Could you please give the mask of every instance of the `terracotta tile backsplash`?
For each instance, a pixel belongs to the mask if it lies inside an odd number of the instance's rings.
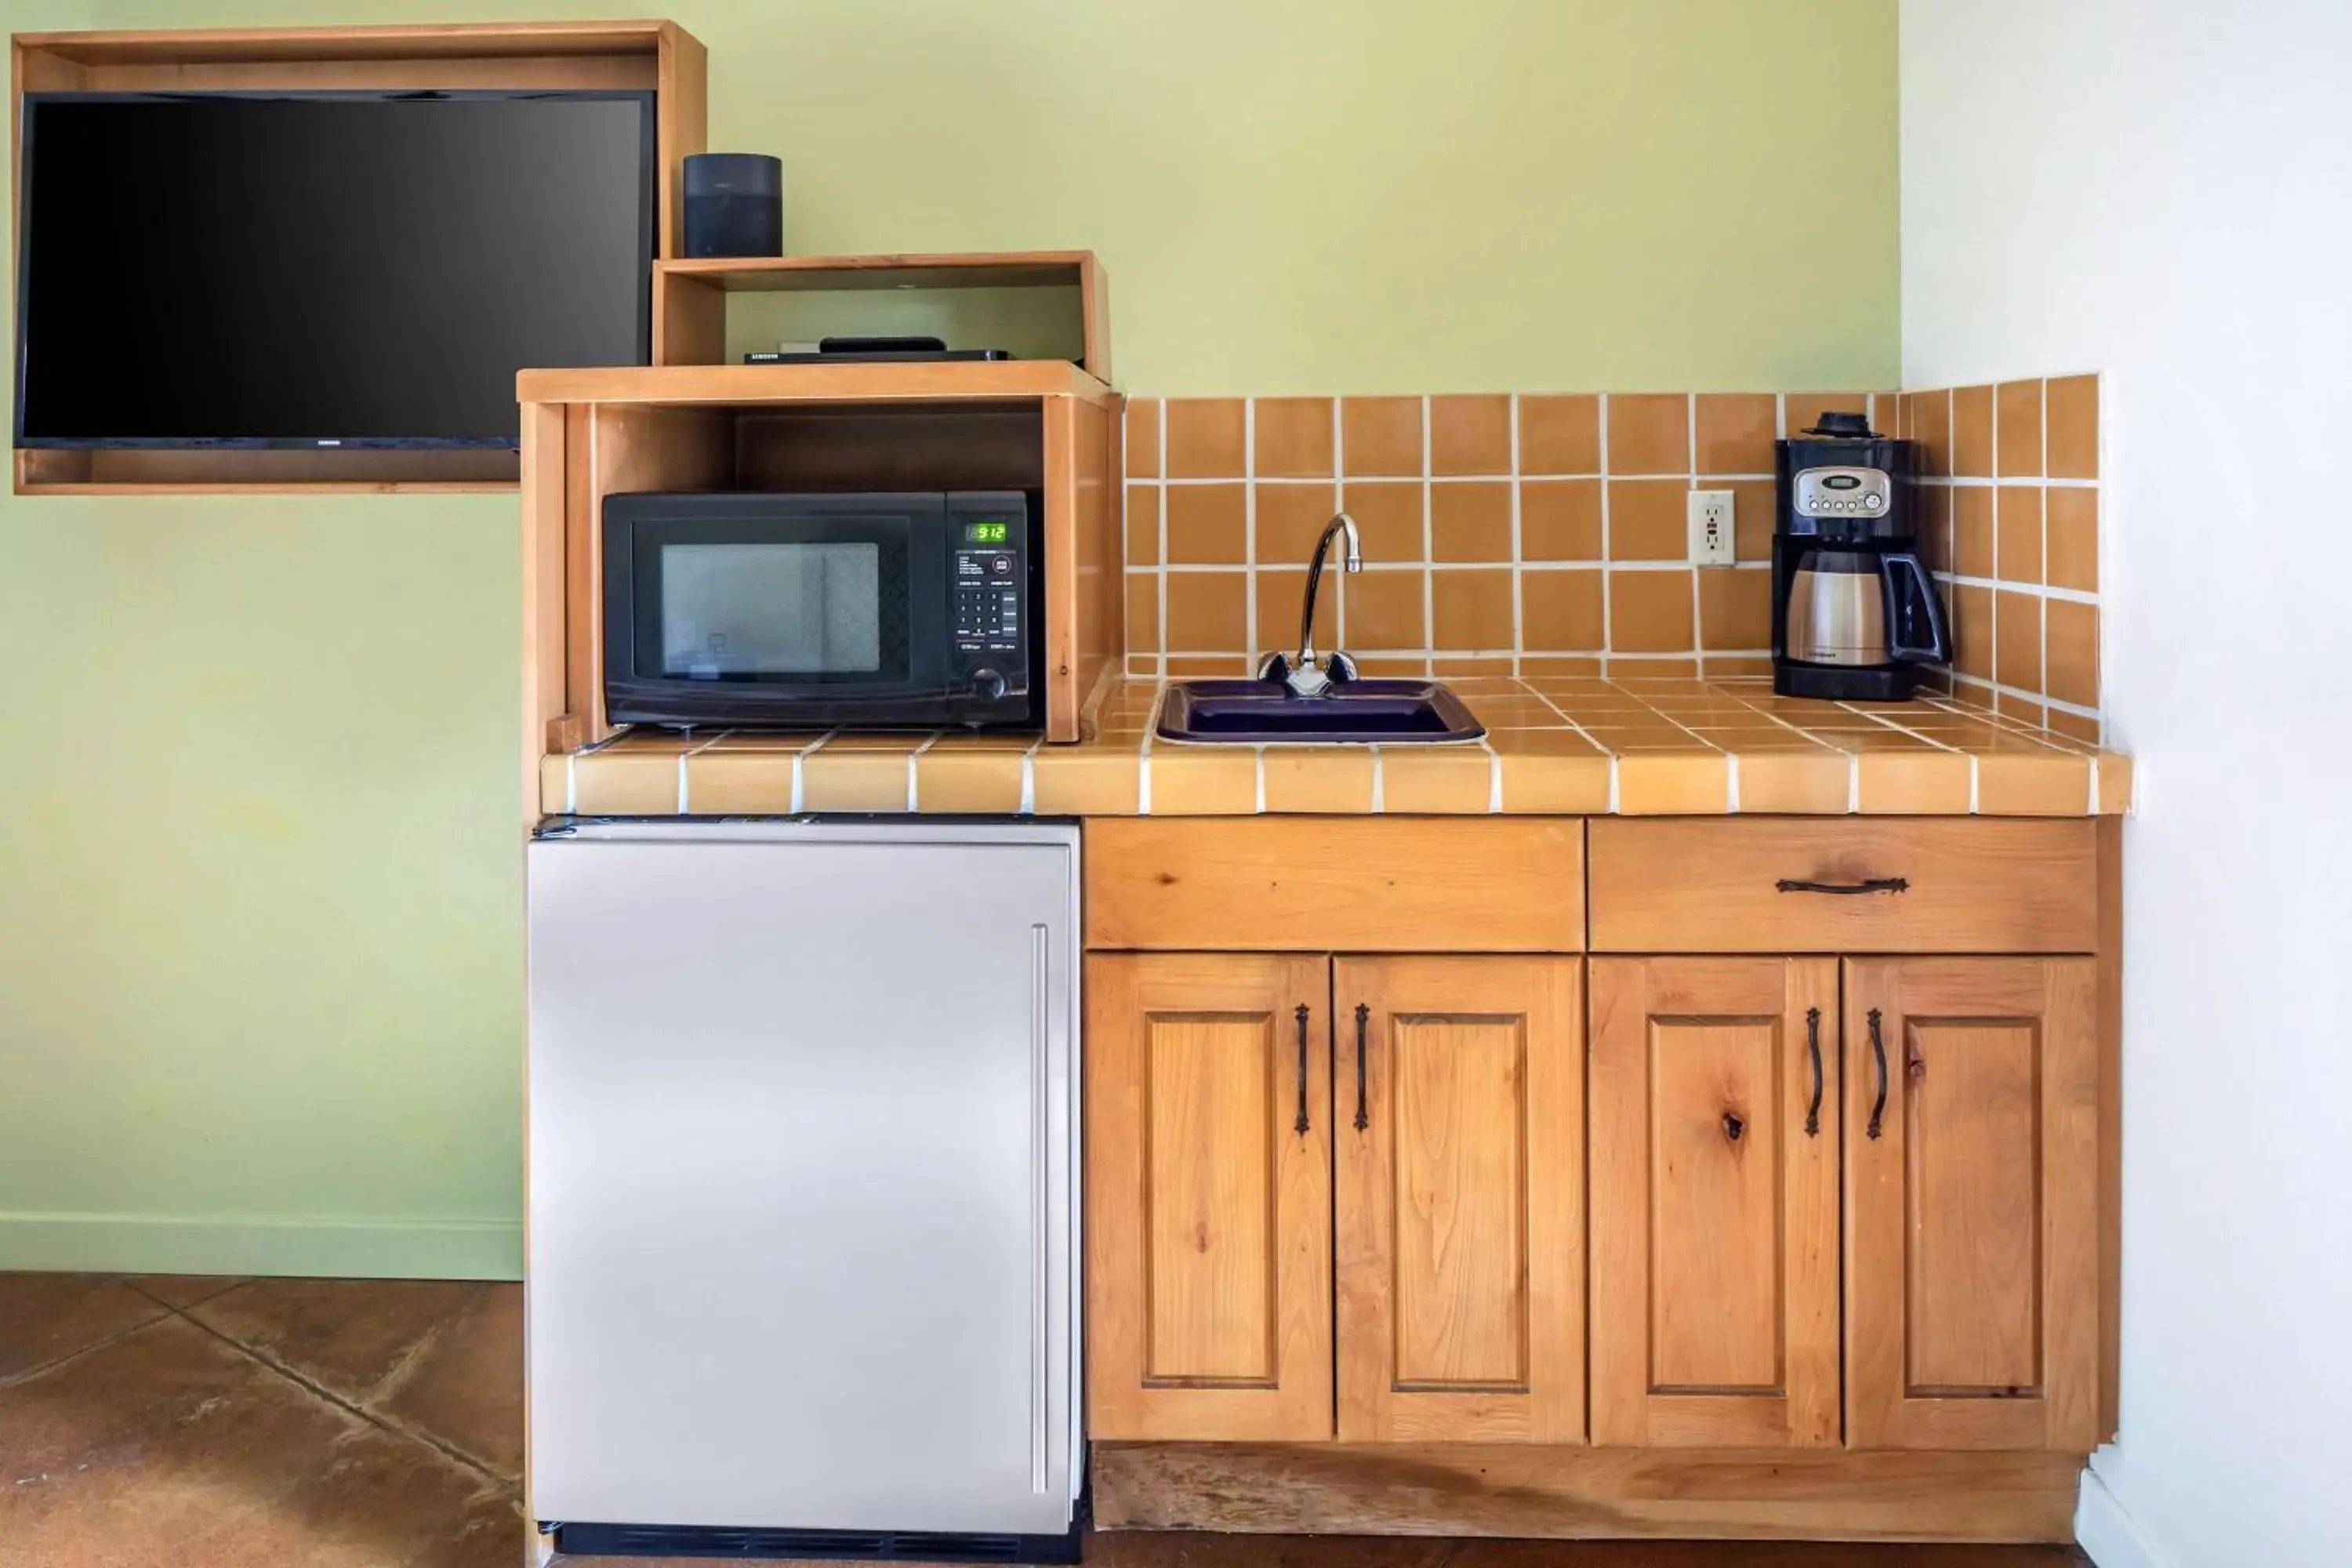
[[[1958,652],[1949,679],[1958,695],[2084,740],[2102,739],[2100,670],[2101,382],[2094,374],[1903,393],[1898,434],[1923,443],[1924,482],[1947,504],[1922,508],[1934,530],[1923,550],[1945,592]]]
[[[1316,646],[1347,647],[1370,673],[1718,676],[1769,670],[1773,441],[1832,409],[1869,414],[1876,428],[1924,443],[1923,552],[1944,588],[1958,649],[1950,683],[1965,696],[2090,740],[2098,739],[2099,389],[2095,374],[1927,391],[1129,399],[1127,415],[1129,670],[1139,677],[1240,674],[1296,640],[1303,564],[1326,521],[1343,507],[1359,523],[1366,570],[1326,575]],[[1734,491],[1738,566],[1696,570],[1686,564],[1686,492],[1696,487]]]
[[[1754,674],[1768,654],[1773,439],[1831,407],[1873,412],[1885,427],[1895,419],[1893,394],[1589,394],[1130,400],[1128,406],[1129,670],[1139,676],[1241,673],[1295,640],[1304,563],[1323,524],[1343,506],[1359,524],[1366,571],[1326,576],[1317,647],[1345,647],[1370,670],[1401,673]],[[1686,565],[1686,493],[1700,482],[1735,491],[1738,566],[1699,573]]]

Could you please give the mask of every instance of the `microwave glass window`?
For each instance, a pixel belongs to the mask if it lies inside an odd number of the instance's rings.
[[[664,671],[667,676],[714,679],[793,676],[873,675],[884,668],[882,547],[871,542],[668,544],[660,549]]]

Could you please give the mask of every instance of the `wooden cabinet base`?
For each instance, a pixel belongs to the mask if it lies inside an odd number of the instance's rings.
[[[1097,1529],[1595,1539],[1640,1538],[2032,1542],[2070,1541],[2082,1456],[2070,1454],[1593,1448],[1515,1445],[1410,1445],[1095,1443],[1092,1452],[1093,1513]]]

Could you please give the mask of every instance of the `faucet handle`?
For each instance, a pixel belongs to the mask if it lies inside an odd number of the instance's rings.
[[[1342,651],[1335,649],[1328,657],[1325,662],[1325,671],[1329,682],[1335,684],[1354,681],[1360,679],[1360,673],[1353,658]]]
[[[1290,662],[1285,654],[1276,650],[1268,655],[1258,669],[1255,679],[1264,683],[1286,686],[1291,673]]]

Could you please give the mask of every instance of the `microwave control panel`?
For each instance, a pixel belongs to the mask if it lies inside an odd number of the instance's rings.
[[[985,695],[1025,689],[1028,579],[1025,517],[971,512],[951,517],[951,613],[954,641],[967,679],[996,688]]]

